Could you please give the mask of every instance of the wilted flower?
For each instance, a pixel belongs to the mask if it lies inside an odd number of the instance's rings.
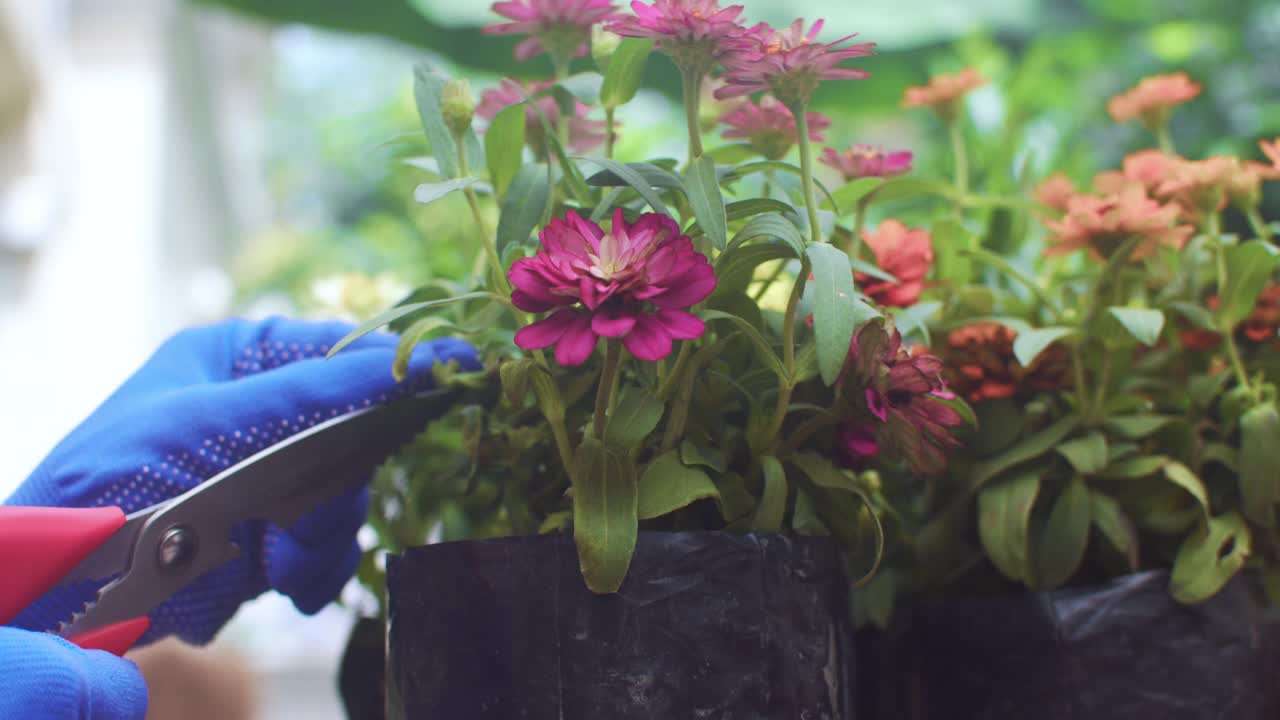
[[[861,423],[847,422],[838,429],[836,437],[836,446],[840,456],[846,466],[860,470],[873,458],[879,454],[879,448],[874,427]]]
[[[1065,173],[1057,172],[1050,176],[1039,185],[1034,192],[1035,199],[1043,205],[1060,213],[1066,212],[1068,200],[1076,193],[1073,182]]]
[[[717,62],[741,37],[745,31],[739,19],[744,6],[738,5],[720,8],[717,0],[656,0],[651,4],[633,0],[631,7],[635,13],[635,17],[622,17],[609,24],[606,29],[625,37],[655,38],[657,48],[671,55],[676,64],[686,71],[702,76],[711,71]]]
[[[1193,81],[1183,72],[1146,77],[1132,88],[1111,98],[1107,104],[1108,113],[1119,123],[1138,118],[1149,128],[1155,129],[1164,125],[1171,109],[1196,97],[1202,89],[1200,84]]]
[[[917,473],[934,474],[945,468],[945,448],[960,444],[950,435],[949,428],[961,425],[964,420],[956,410],[938,400],[954,399],[941,376],[943,366],[940,359],[928,353],[913,354],[903,349],[899,332],[872,321],[865,325],[855,334],[842,383],[848,382],[864,388],[865,409],[884,423],[876,428],[876,440],[893,455],[906,461]]]
[[[1046,255],[1061,255],[1084,247],[1097,259],[1106,259],[1134,236],[1140,238],[1129,259],[1140,259],[1149,255],[1161,244],[1179,249],[1195,230],[1191,226],[1176,224],[1180,208],[1174,204],[1163,205],[1147,197],[1140,187],[1130,185],[1119,193],[1102,197],[1080,194],[1069,199],[1065,216],[1058,221],[1048,220],[1044,222],[1053,234],[1052,243],[1046,251]]]
[[[556,309],[550,316],[519,330],[514,340],[523,349],[538,349],[556,345],[555,356],[562,365],[579,365],[591,356],[599,337],[620,338],[627,349],[637,358],[654,362],[670,354],[674,339],[693,339],[703,335],[704,323],[684,309],[705,299],[717,285],[714,271],[706,257],[695,251],[689,237],[682,235],[675,220],[656,212],[642,215],[633,223],[627,223],[619,208],[607,233],[600,226],[570,211],[564,219],[553,219],[540,234],[541,248],[534,257],[517,260],[509,272],[513,305],[526,312],[541,313]]]
[[[519,60],[527,60],[547,51],[558,63],[572,57],[585,55],[592,25],[614,17],[614,7],[609,0],[506,0],[492,5],[493,12],[514,21],[487,26],[482,31],[487,34],[523,34],[530,35],[516,46],[515,57]]]
[[[722,60],[727,71],[721,75],[727,85],[716,93],[718,97],[736,97],[767,90],[789,107],[806,105],[821,80],[869,78],[868,71],[838,66],[845,60],[873,55],[874,42],[839,47],[855,35],[848,35],[828,44],[815,41],[825,21],[818,20],[805,33],[803,20],[798,19],[786,30],[778,31],[761,24],[744,36],[740,46],[731,50]]]
[[[501,80],[500,87],[483,92],[474,114],[487,121],[491,121],[496,114],[504,108],[521,102],[554,85],[554,81],[527,83],[509,78]],[[590,107],[575,98],[574,105],[574,114],[568,121],[569,148],[575,152],[586,152],[604,144],[608,124],[602,120],[595,120],[588,117]],[[543,153],[544,131],[541,118],[534,105],[541,111],[553,128],[557,128],[561,120],[560,108],[555,98],[548,94],[533,100],[533,104],[526,105],[526,136],[530,146]]]
[[[970,402],[1013,397],[1021,390],[1052,391],[1069,387],[1069,360],[1067,352],[1061,345],[1053,344],[1040,353],[1029,368],[1023,367],[1017,360],[1012,348],[1017,333],[1005,325],[994,322],[979,322],[959,328],[949,333],[943,359],[947,370],[944,374],[955,391]]]
[[[965,68],[957,73],[951,74],[942,74],[932,77],[926,85],[906,88],[902,102],[903,108],[918,107],[928,107],[934,110],[945,123],[953,122],[957,114],[960,101],[971,91],[985,84],[986,80],[975,68]]]
[[[731,128],[723,133],[724,139],[746,139],[756,152],[771,160],[780,160],[798,142],[797,127],[794,114],[773,97],[766,95],[761,98],[759,104],[747,99],[720,119]],[[824,138],[820,133],[832,124],[828,118],[818,113],[808,112],[806,116],[810,140],[820,141]]]
[[[934,260],[934,253],[929,233],[923,229],[909,229],[896,219],[887,219],[879,224],[874,234],[863,231],[863,239],[876,258],[876,266],[898,279],[897,283],[877,279],[860,272],[855,273],[855,279],[864,293],[881,306],[908,307],[916,302],[924,288],[924,280],[931,268]]]
[[[913,156],[910,151],[900,151],[885,153],[882,148],[863,144],[853,144],[845,151],[839,152],[832,148],[825,148],[819,160],[825,164],[838,170],[846,181],[864,177],[887,177],[899,175],[911,170]]]

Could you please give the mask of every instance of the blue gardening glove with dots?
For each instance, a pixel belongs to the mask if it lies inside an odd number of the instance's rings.
[[[0,626],[0,717],[9,720],[145,720],[148,695],[142,674],[132,662],[103,651],[86,651],[57,636]]]
[[[480,368],[473,348],[461,341],[447,338],[419,345],[410,361],[408,381],[396,383],[391,372],[398,339],[386,334],[366,335],[327,361],[324,354],[352,329],[350,325],[274,319],[262,322],[232,321],[182,332],[164,344],[146,364],[59,445],[7,502],[16,505],[84,507],[117,505],[129,513],[180,494],[247,457],[318,422],[362,406],[385,402],[399,394],[430,389],[433,364],[455,362],[468,371]],[[354,537],[366,518],[367,492],[362,490],[322,505],[289,530],[249,521],[231,537],[241,550],[240,557],[201,578],[150,613],[152,625],[142,642],[173,634],[194,644],[207,644],[241,604],[270,588],[290,597],[300,611],[311,615],[333,600],[353,574],[361,554]],[[14,620],[15,627],[50,631],[94,597],[98,582],[51,592]],[[370,477],[382,457],[368,457],[341,469]],[[9,665],[0,646],[0,667]]]

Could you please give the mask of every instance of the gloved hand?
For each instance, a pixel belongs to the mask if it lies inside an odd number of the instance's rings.
[[[390,374],[397,340],[386,334],[367,335],[328,361],[323,355],[352,328],[342,323],[313,323],[275,319],[259,323],[236,321],[185,331],[170,340],[128,381],[62,442],[7,502],[16,505],[85,507],[117,505],[128,513],[179,494],[254,453],[320,421],[361,406],[382,402],[399,393],[426,389],[433,382],[429,369],[436,362],[456,361],[465,369],[479,368],[473,348],[459,340],[446,339],[423,344],[414,353],[407,382],[398,385]],[[242,555],[202,578],[150,613],[152,625],[142,643],[173,633],[191,643],[206,644],[244,602],[272,588],[290,597],[301,612],[315,613],[335,597],[353,573],[361,555],[354,538],[366,515],[367,493],[361,491],[319,507],[288,531],[256,522],[246,523],[233,535]],[[98,584],[92,582],[51,592],[14,620],[15,627],[50,631],[94,596]],[[379,458],[369,458],[361,472],[370,477]]]
[[[144,720],[147,708],[147,690],[142,675],[133,663],[102,651],[85,651],[54,635],[0,626],[0,687],[0,717],[9,720]]]

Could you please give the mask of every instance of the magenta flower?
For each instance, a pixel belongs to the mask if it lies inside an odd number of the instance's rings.
[[[483,92],[474,114],[486,121],[491,121],[498,112],[508,106],[519,103],[552,86],[554,81],[527,83],[509,78],[504,78],[498,87]],[[568,121],[569,149],[577,153],[587,152],[604,144],[608,124],[602,120],[595,120],[587,117],[591,107],[575,99],[575,113]],[[540,153],[545,153],[543,146],[543,127],[540,116],[530,104],[526,109],[526,137],[533,148]],[[549,95],[545,95],[532,101],[546,117],[553,128],[558,128],[561,118],[560,110],[555,98]]]
[[[609,231],[571,211],[562,219],[553,219],[540,234],[541,248],[534,257],[517,260],[509,271],[513,305],[527,312],[541,313],[556,309],[552,315],[519,330],[514,338],[517,345],[529,351],[555,345],[555,356],[560,365],[578,365],[589,359],[600,337],[620,338],[629,352],[641,360],[658,361],[671,353],[674,339],[693,340],[704,333],[704,323],[685,309],[707,298],[717,285],[713,268],[705,256],[697,252],[672,218],[651,212],[628,224],[618,208]]]
[[[633,0],[631,6],[636,16],[617,19],[608,25],[607,29],[623,37],[654,38],[660,50],[667,52],[682,69],[702,75],[712,70],[715,64],[725,53],[739,45],[746,31],[739,19],[744,7],[736,4],[722,9],[716,0],[656,0],[651,4]]]
[[[748,99],[744,101],[733,110],[722,116],[721,121],[731,128],[723,133],[725,139],[745,139],[756,152],[771,160],[779,160],[798,142],[797,125],[793,113],[771,96],[765,95],[757,104]],[[821,142],[823,138],[820,132],[830,126],[831,121],[820,113],[808,112],[806,116],[810,139]]]
[[[863,469],[880,451],[874,428],[861,423],[847,422],[837,430],[836,445],[844,464],[848,467],[855,469]]]
[[[487,34],[526,34],[530,36],[518,43],[515,49],[516,60],[527,60],[548,51],[559,63],[569,58],[586,54],[592,25],[615,17],[614,7],[609,0],[506,0],[492,5],[493,12],[514,21],[487,26],[482,31]]]
[[[864,79],[870,75],[866,70],[838,66],[845,60],[873,55],[874,42],[839,47],[855,35],[849,35],[830,43],[815,42],[825,21],[817,20],[806,34],[803,28],[803,20],[797,19],[787,30],[777,31],[762,25],[745,35],[740,45],[722,58],[727,71],[721,76],[727,85],[716,93],[718,97],[735,97],[768,90],[790,108],[806,104],[821,80],[846,79]]]
[[[855,144],[841,153],[832,148],[825,148],[819,160],[823,163],[838,170],[846,181],[864,177],[890,177],[909,172],[912,166],[913,154],[909,151],[901,151],[885,153],[882,148],[861,144]]]

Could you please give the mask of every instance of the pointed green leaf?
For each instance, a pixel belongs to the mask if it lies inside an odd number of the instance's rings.
[[[1164,315],[1160,310],[1124,307],[1109,307],[1108,311],[1134,338],[1144,345],[1151,346],[1158,341],[1165,319]]]
[[[728,243],[728,250],[734,250],[749,241],[761,237],[768,237],[783,241],[794,253],[794,257],[799,258],[804,254],[805,241],[796,225],[782,216],[774,213],[756,215],[749,220],[735,235],[732,241]]]
[[[580,565],[586,585],[595,593],[615,593],[624,580],[634,552],[638,529],[638,485],[635,466],[629,458],[588,438],[580,446],[575,456],[575,474],[573,486],[574,536],[578,551]]]
[[[774,456],[764,456],[760,458],[763,475],[763,491],[752,522],[752,531],[766,533],[778,532],[781,528],[785,513],[787,497],[787,485],[785,473],[780,462]]]
[[[524,245],[541,222],[551,197],[551,188],[548,182],[548,167],[542,164],[521,165],[516,172],[502,201],[496,236],[497,248],[501,254],[507,247]]]
[[[1170,461],[1165,456],[1159,456],[1144,455],[1121,460],[1110,464],[1097,476],[1106,479],[1135,479],[1149,477],[1162,469]]]
[[[361,337],[399,318],[427,309],[473,299],[497,297],[491,292],[473,292],[457,296],[436,300],[414,303],[394,307],[360,324],[331,348],[326,357],[331,357]]]
[[[1107,443],[1105,438],[1100,432],[1092,432],[1084,436],[1058,445],[1056,449],[1059,454],[1066,458],[1080,475],[1091,475],[1105,467],[1107,460]]]
[[[1029,555],[1029,527],[1031,512],[1040,488],[1039,472],[1021,473],[1011,480],[990,485],[982,489],[978,496],[978,526],[980,538],[988,556],[1000,572],[1010,579],[1032,585],[1032,579]]]
[[[1256,240],[1225,248],[1227,275],[1225,292],[1220,291],[1220,302],[1218,313],[1220,328],[1229,329],[1245,319],[1252,311],[1259,295],[1280,262],[1280,251],[1266,241]]]
[[[665,406],[661,401],[647,390],[639,387],[628,387],[623,389],[613,412],[609,415],[605,427],[605,436],[610,445],[628,448],[635,447],[641,444],[657,425],[662,416]]]
[[[1091,517],[1094,527],[1125,557],[1129,570],[1136,572],[1139,568],[1139,540],[1136,529],[1132,521],[1125,513],[1116,500],[1105,494],[1097,491],[1090,491]]]
[[[556,84],[584,103],[592,106],[601,105],[600,100],[603,78],[598,72],[580,72],[557,81]]]
[[[1075,478],[1068,483],[1055,502],[1040,540],[1037,555],[1038,559],[1037,586],[1046,589],[1057,587],[1074,575],[1082,560],[1087,546],[1091,521],[1091,502],[1089,488],[1081,478]]]
[[[686,173],[685,180],[689,201],[699,224],[716,249],[723,250],[727,242],[727,221],[725,205],[717,178],[714,160],[707,157],[699,157],[692,161]]]
[[[639,481],[638,517],[643,520],[659,517],[684,507],[700,499],[711,498],[719,500],[720,492],[704,471],[688,467],[681,462],[677,451],[672,450],[656,457],[648,464]]]
[[[644,200],[657,212],[667,215],[671,214],[655,190],[653,184],[635,169],[627,164],[606,158],[596,157],[579,158],[600,166],[610,171],[639,193]]]
[[[1151,415],[1133,415],[1127,416],[1110,417],[1104,420],[1105,426],[1115,433],[1129,439],[1137,439],[1146,437],[1165,426],[1172,418],[1167,416]]]
[[[946,197],[952,195],[952,189],[949,183],[938,180],[907,176],[888,179],[877,190],[873,199],[875,203],[880,203],[896,201],[931,195]]]
[[[651,39],[624,38],[610,58],[599,93],[601,106],[607,108],[616,108],[630,101],[636,93],[640,85],[645,65],[655,42]]]
[[[429,316],[418,320],[401,334],[393,364],[392,373],[397,382],[401,382],[407,377],[409,364],[414,350],[422,339],[431,331],[444,328],[452,328],[453,324],[444,318],[436,316]]]
[[[485,133],[484,140],[490,180],[498,197],[505,197],[506,193],[517,173],[523,165],[523,150],[525,142],[526,118],[525,106],[520,102],[502,109],[492,119]]]
[[[1251,534],[1245,520],[1235,511],[1225,515],[1202,520],[1197,530],[1185,539],[1179,548],[1170,576],[1170,593],[1179,602],[1191,604],[1202,602],[1213,596],[1243,567],[1251,552]]]
[[[442,74],[435,72],[428,64],[422,63],[414,67],[414,95],[421,123],[431,146],[431,154],[436,161],[441,174],[446,178],[457,178],[460,173],[460,165],[452,133],[444,122],[441,110],[441,95],[446,79]],[[469,151],[476,153],[474,159],[478,164],[480,151],[478,142],[473,131],[468,130],[465,143]]]
[[[727,468],[727,460],[722,451],[717,448],[698,444],[690,440],[684,440],[681,444],[680,450],[681,460],[685,465],[699,465],[710,468],[720,473],[724,473]]]
[[[629,162],[624,165],[633,170],[653,188],[667,188],[679,190],[682,194],[687,192],[682,178],[669,170],[650,163],[641,162]],[[629,182],[614,172],[606,169],[598,172],[586,179],[587,185],[603,187],[630,186]]]
[[[753,174],[772,170],[786,173],[800,177],[802,173],[801,168],[794,164],[783,161],[776,161],[764,160],[762,161],[751,162],[725,169],[721,178],[723,182],[731,182]],[[815,178],[813,184],[822,192],[826,199],[827,206],[833,208],[839,205],[828,188],[820,181]]]
[[[1276,506],[1280,501],[1280,412],[1274,402],[1267,402],[1251,409],[1240,417],[1241,445],[1239,456],[1239,477],[1244,513],[1252,521],[1264,527],[1271,528],[1276,526]]]
[[[828,244],[814,244],[805,249],[811,263],[813,278],[813,293],[811,301],[814,309],[814,331],[817,343],[819,370],[825,384],[832,385],[836,380],[849,352],[854,332],[860,326],[882,314],[856,296],[849,259],[844,252]]]
[[[530,358],[517,358],[504,361],[499,367],[500,380],[504,394],[511,405],[517,408],[523,407],[525,399],[529,389],[529,382],[530,372],[535,368],[535,361]]]
[[[855,179],[838,188],[832,193],[835,203],[825,200],[822,204],[823,209],[833,210],[837,207],[842,208],[845,215],[853,213],[859,202],[865,197],[879,188],[886,180],[879,177],[865,177]]]
[[[479,182],[479,178],[456,178],[450,180],[420,184],[415,188],[414,195],[415,201],[422,204],[428,204],[451,193]]]
[[[1018,334],[1014,341],[1013,350],[1016,358],[1023,367],[1031,367],[1036,357],[1053,343],[1071,334],[1074,329],[1066,327],[1047,327],[1027,330]]]
[[[1166,478],[1171,482],[1183,488],[1198,501],[1204,514],[1207,518],[1211,511],[1207,491],[1203,483],[1198,476],[1187,467],[1181,463],[1171,460],[1164,465],[1162,469]]]
[[[707,321],[724,320],[731,322],[736,330],[743,333],[752,344],[760,360],[782,380],[787,380],[787,372],[780,358],[766,339],[751,323],[741,317],[717,310],[703,310],[699,315],[702,319]]]
[[[974,466],[970,475],[971,487],[977,489],[1001,473],[1017,465],[1041,456],[1050,451],[1077,427],[1080,419],[1075,416],[1066,416],[1047,428],[1021,440],[998,455]]]

